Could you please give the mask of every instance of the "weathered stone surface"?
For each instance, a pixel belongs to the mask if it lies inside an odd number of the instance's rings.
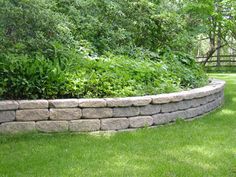
[[[170,115],[172,113],[165,113],[163,114],[157,114],[152,116],[153,118],[154,125],[156,125],[165,124],[170,122],[172,118]]]
[[[26,132],[35,131],[35,122],[8,122],[6,123],[0,124],[0,133],[15,133]]]
[[[181,92],[178,92],[176,93],[163,94],[157,95],[152,96],[152,103],[155,104],[162,104],[166,103],[175,102],[182,101],[184,98],[184,94]]]
[[[135,97],[119,98],[107,98],[106,100],[108,108],[109,107],[120,107],[137,106],[143,106],[148,105],[152,101],[151,97],[147,96],[143,96],[145,97]]]
[[[216,95],[214,94],[210,95],[204,98],[207,100],[202,104],[200,105],[208,104],[206,103],[211,102],[215,100],[217,96],[218,95]]]
[[[196,98],[196,95],[199,93],[197,91],[193,89],[194,90],[182,91],[181,93],[183,96],[184,100],[190,100]]]
[[[221,90],[219,93],[219,97],[225,96],[224,95],[224,90]]]
[[[212,110],[220,106],[222,106],[220,105],[224,102],[223,101],[222,97],[221,97],[217,99],[213,102],[210,102],[213,104],[212,109]]]
[[[165,124],[171,121],[172,117],[171,115],[170,117],[171,113],[161,113],[163,114],[158,114],[151,116],[153,117],[153,121],[154,125]]]
[[[187,116],[185,111],[176,111],[178,112],[166,113],[158,114],[151,116],[153,117],[153,121],[155,125],[163,124],[174,121],[178,118],[183,119],[187,118],[185,117]]]
[[[18,103],[15,101],[0,101],[0,110],[14,110],[18,109]]]
[[[15,111],[0,111],[0,123],[7,122],[9,122],[15,120]]]
[[[183,119],[187,118],[187,115],[185,110],[181,111],[178,111],[171,113],[170,114],[174,115],[175,119]]]
[[[205,114],[205,107],[203,106],[199,106],[201,107],[193,108],[189,109],[185,111],[186,117],[187,118],[192,118],[203,114],[204,112]]]
[[[41,132],[63,132],[68,131],[68,121],[39,121],[37,122],[36,123],[36,129]]]
[[[223,105],[224,103],[224,96],[223,96],[219,98],[219,106]]]
[[[204,105],[208,103],[208,100],[211,100],[212,98],[204,97],[200,98],[197,98],[189,100],[185,100],[176,104],[178,104],[178,110],[183,110],[191,108],[199,107],[200,105]]]
[[[132,105],[135,106],[145,106],[151,103],[152,99],[150,96],[145,96],[141,97],[132,97],[130,98],[132,102]]]
[[[100,121],[99,119],[95,119],[91,120],[91,119],[89,120],[74,120],[69,122],[69,129],[70,131],[79,132],[83,132],[98,131],[100,128]]]
[[[205,105],[201,106],[202,110],[204,110],[203,114],[204,113],[206,113],[211,111],[215,109],[220,106],[221,106],[222,102],[223,104],[223,99],[221,98],[219,98]]]
[[[16,113],[16,120],[19,121],[32,121],[43,120],[47,120],[49,117],[49,113],[48,109],[29,109],[27,110],[17,110]]]
[[[186,91],[181,92],[184,94],[184,100],[187,100],[197,98],[201,98],[209,95],[214,93],[214,87],[210,86],[206,86],[204,87],[198,88]]]
[[[112,108],[85,108],[83,109],[82,110],[82,117],[85,118],[105,118],[112,117]]]
[[[103,99],[79,99],[79,107],[106,107],[106,101]]]
[[[214,99],[212,96],[210,97],[206,97],[198,98],[192,101],[192,107],[196,107],[207,104],[209,102],[213,101]]]
[[[126,107],[124,108],[113,108],[113,117],[130,117],[139,115],[139,108],[137,107]]]
[[[140,115],[151,115],[159,113],[161,109],[161,106],[159,105],[153,105],[149,104],[149,105],[142,107],[140,107]]]
[[[202,105],[204,105],[215,100],[216,99],[216,95],[214,94],[212,95],[200,98],[197,98],[192,100],[188,100],[191,105],[191,107],[198,107]]]
[[[49,104],[50,108],[73,108],[78,107],[79,103],[78,99],[57,99],[53,100],[49,100]]]
[[[129,98],[108,98],[106,99],[105,99],[107,103],[107,106],[110,107],[125,107],[132,106],[132,102],[133,103],[131,99]]]
[[[188,100],[182,101],[175,103],[177,107],[177,109],[175,106],[171,106],[174,107],[175,110],[174,111],[180,110],[184,110],[190,108],[192,105],[192,99],[191,101]],[[170,111],[169,111],[167,112],[172,112]]]
[[[111,118],[107,119],[102,119],[101,122],[101,129],[104,130],[116,130],[125,129],[129,127],[129,120],[126,118]]]
[[[184,100],[188,100],[196,98],[200,98],[205,97],[207,96],[215,93],[217,88],[215,86],[211,86],[210,85],[203,87],[194,89],[187,91],[183,91],[182,93],[184,96]]]
[[[219,80],[214,79],[212,83],[209,84],[213,87],[214,87],[212,95],[214,93],[215,93],[219,92],[223,90],[225,85],[225,81]]]
[[[213,92],[214,88],[211,86],[207,86],[199,88],[191,90],[194,91],[197,93],[194,98],[201,98],[207,96],[211,94],[213,94]]]
[[[135,128],[143,127],[147,126],[151,126],[153,123],[153,118],[150,116],[140,116],[136,117],[132,117],[128,118],[130,123],[130,127]]]
[[[82,113],[81,109],[77,108],[70,108],[66,109],[50,109],[50,119],[53,120],[73,120],[80,119],[82,115]]]
[[[19,108],[20,109],[42,109],[46,108],[44,109],[48,108],[48,101],[46,100],[20,100],[19,102],[18,100]]]
[[[178,104],[176,103],[169,103],[161,105],[161,112],[163,113],[170,112],[174,112],[178,110]]]

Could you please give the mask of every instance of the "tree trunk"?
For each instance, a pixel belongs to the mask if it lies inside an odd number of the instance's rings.
[[[221,23],[219,23],[218,27],[218,31],[217,38],[218,36],[217,41],[217,67],[221,66],[220,65],[220,61],[221,47],[220,48],[221,44]]]
[[[226,45],[227,44],[223,44],[223,45],[218,46],[215,48],[211,48],[209,52],[208,50],[208,52],[206,56],[207,56],[205,61],[203,63],[204,67],[206,64],[213,55],[218,49],[220,49]]]

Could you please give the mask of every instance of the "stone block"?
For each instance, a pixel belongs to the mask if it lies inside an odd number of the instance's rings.
[[[39,121],[37,122],[36,123],[36,129],[41,132],[63,132],[68,131],[68,121]]]
[[[192,89],[197,92],[197,93],[194,98],[200,98],[205,97],[211,94],[213,94],[213,92],[214,88],[211,86],[207,86],[199,88],[195,89]]]
[[[0,110],[14,110],[18,109],[18,103],[15,101],[0,101]]]
[[[9,122],[15,120],[15,111],[0,111],[0,123],[7,122]]]
[[[162,124],[163,124],[174,121],[179,118],[181,119],[185,119],[186,117],[187,116],[185,111],[176,111],[178,112],[166,113],[158,114],[151,116],[153,117],[153,121],[155,125]]]
[[[145,106],[151,103],[152,99],[150,96],[145,96],[141,97],[130,97],[131,101],[132,101],[132,105],[135,106]]]
[[[53,100],[49,100],[49,107],[52,108],[73,108],[78,107],[79,103],[78,99],[57,99]]]
[[[153,121],[154,125],[165,124],[171,121],[172,120],[168,120],[171,119],[169,115],[171,114],[169,113],[160,113],[162,114],[158,114],[151,116],[153,117]]]
[[[133,128],[137,128],[141,127],[150,126],[153,124],[153,118],[150,116],[139,116],[135,117],[132,117],[128,118],[130,123],[130,127]]]
[[[102,119],[101,122],[101,129],[104,130],[118,130],[125,129],[129,127],[129,120],[126,118],[110,118],[106,119]]]
[[[151,115],[159,113],[161,109],[161,106],[159,105],[153,105],[149,104],[149,105],[142,107],[140,107],[140,115]]]
[[[48,107],[48,101],[46,100],[20,100],[19,102],[18,100],[19,108],[20,109],[47,109]]]
[[[0,124],[0,133],[19,133],[28,132],[35,131],[35,122],[8,122]]]
[[[82,113],[81,109],[77,108],[70,108],[66,109],[50,109],[50,119],[53,120],[73,120],[80,119],[82,115]]]
[[[170,112],[174,112],[178,110],[179,108],[178,109],[178,104],[176,103],[169,103],[161,105],[161,112],[163,113]]]
[[[189,109],[185,111],[186,115],[186,118],[193,118],[197,116],[202,115],[204,112],[205,114],[205,110],[206,111],[204,106],[199,106],[201,107],[193,108]]]
[[[142,97],[134,97],[118,98],[107,98],[106,100],[108,108],[109,107],[121,107],[138,106],[144,106],[149,104],[150,102],[151,104],[152,98],[148,96],[144,96]]]
[[[198,98],[193,100],[192,103],[192,107],[198,107],[202,105],[204,105],[211,101],[212,101],[212,97],[211,99],[208,95],[207,97]]]
[[[83,132],[98,131],[100,128],[100,121],[99,119],[87,120],[83,119],[85,120],[74,120],[69,122],[69,131],[78,132]]]
[[[172,102],[172,106],[169,107],[173,107],[174,112],[175,111],[180,110],[185,110],[189,108],[191,108],[192,104],[192,101],[194,100],[184,100],[186,101],[182,101],[175,103],[173,103]],[[168,111],[168,106],[166,104],[167,108],[166,108]],[[170,109],[168,112],[172,112]],[[164,111],[165,106],[162,107],[164,107],[163,109]],[[177,105],[175,106],[174,104],[175,104]]]
[[[196,96],[198,93],[194,88],[193,90],[183,91],[181,93],[183,96],[184,100],[190,100],[196,98]]]
[[[219,98],[203,106],[204,110],[205,110],[204,113],[210,112],[211,111],[215,109],[221,105],[222,103],[222,98]]]
[[[79,99],[79,107],[88,107],[92,108],[97,107],[106,107],[106,101],[103,99]]]
[[[152,103],[155,104],[161,104],[173,102],[177,102],[183,100],[184,96],[185,95],[181,92],[177,92],[179,93],[173,93],[165,94],[155,95],[151,97],[152,99]]]
[[[200,105],[208,104],[206,103],[211,102],[215,100],[217,96],[218,95],[213,94],[211,95],[210,95],[206,97],[204,98],[206,98],[206,102],[203,102],[205,103]]]
[[[105,118],[112,117],[112,108],[85,108],[83,109],[82,110],[82,117],[85,118]]]
[[[107,98],[105,99],[107,103],[107,106],[110,107],[125,107],[132,106],[133,103],[131,99],[127,97],[128,98]]]
[[[126,107],[122,108],[113,108],[113,117],[130,117],[139,115],[139,107]]]
[[[47,120],[49,117],[49,113],[48,109],[30,109],[26,110],[17,110],[16,113],[16,120],[19,121],[30,121]]]

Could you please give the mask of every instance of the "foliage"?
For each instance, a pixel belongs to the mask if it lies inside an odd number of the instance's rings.
[[[177,55],[170,55],[168,51],[168,55],[163,55],[169,59],[164,58],[159,62],[148,59],[134,59],[127,56],[121,56],[113,55],[100,57],[99,59],[84,58],[74,53],[71,53],[69,58],[74,59],[63,60],[63,63],[56,59],[50,60],[37,56],[34,58],[26,56],[20,56],[8,55],[1,63],[0,68],[3,72],[1,74],[1,93],[5,99],[12,99],[16,98],[20,99],[25,98],[56,98],[79,97],[96,97],[119,96],[128,96],[154,94],[166,92],[178,91],[182,88],[203,86],[206,82],[206,78],[203,73],[199,73],[200,69],[196,67],[195,63],[192,61],[184,59],[180,60]],[[173,66],[173,61],[176,64]]]
[[[73,37],[71,30],[73,29],[73,24],[69,22],[67,16],[61,13],[56,12],[51,9],[52,3],[51,1],[41,0],[32,1],[28,0],[12,0],[8,1],[4,0],[0,0],[0,41],[0,47],[1,53],[5,53],[9,52],[11,53],[33,55],[42,54],[49,58],[55,56],[56,54],[55,48],[60,45],[62,45],[69,48],[75,43]]]
[[[45,98],[90,97],[125,96],[154,94],[175,91],[185,88],[203,86],[207,81],[206,76],[192,58],[185,54],[193,45],[192,38],[187,36],[186,24],[182,17],[176,12],[172,13],[164,9],[160,1],[138,0],[140,1],[114,0],[109,1],[105,0],[37,0],[33,1],[27,0],[0,0],[0,80],[0,99]]]
[[[193,1],[183,1],[182,12],[185,13],[188,19],[187,21],[191,29],[198,38],[198,42],[200,45],[207,41],[208,46],[203,48],[208,51],[200,54],[201,55],[206,56],[206,62],[210,59],[215,52],[217,52],[218,60],[220,59],[220,53],[223,53],[222,48],[225,47],[229,50],[235,50],[236,30],[235,32],[236,26],[236,0],[195,0]],[[199,50],[200,46],[197,46],[194,51],[195,51],[195,55],[199,54],[200,52]]]

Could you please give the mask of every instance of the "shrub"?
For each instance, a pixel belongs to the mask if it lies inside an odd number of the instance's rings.
[[[71,52],[69,56],[73,59],[64,59],[62,63],[58,59],[49,60],[41,56],[37,56],[34,58],[22,55],[22,56],[9,55],[1,60],[0,65],[0,69],[3,71],[0,76],[1,98],[8,99],[16,99],[29,98],[33,99],[40,98],[60,98],[75,97],[79,98],[86,97],[111,97],[128,96],[153,94],[177,91],[182,88],[191,87],[196,87],[205,84],[206,77],[198,67],[186,66],[188,64],[179,62],[179,58],[175,61],[175,65],[169,60],[154,61],[149,59],[134,59],[127,56],[115,56],[113,55],[100,57],[99,59],[88,58],[88,57]],[[177,58],[174,56],[173,60]]]
[[[195,63],[193,59],[184,53],[173,51],[177,49],[183,50],[191,43],[183,38],[179,39],[181,35],[186,33],[182,23],[177,22],[178,17],[169,13],[162,14],[159,1],[142,0],[138,1],[116,0],[49,0],[0,0],[0,99],[24,99],[81,97],[110,97],[144,95],[176,91],[186,88],[200,87],[206,83],[207,78],[202,69]]]

